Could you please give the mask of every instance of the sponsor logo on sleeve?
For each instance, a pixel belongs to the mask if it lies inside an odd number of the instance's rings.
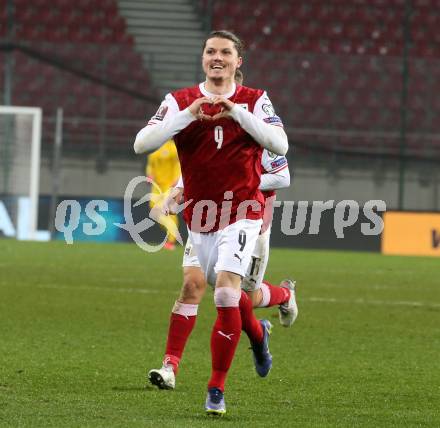
[[[274,169],[278,168],[287,164],[287,161],[285,157],[282,157],[278,159],[271,162],[271,168]]]
[[[158,110],[154,116],[153,116],[152,120],[160,121],[164,121],[163,120],[168,110],[168,107],[166,106],[160,106]]]
[[[272,124],[280,125],[283,126],[281,119],[277,116],[271,116],[273,117],[268,117],[263,119],[265,123]]]

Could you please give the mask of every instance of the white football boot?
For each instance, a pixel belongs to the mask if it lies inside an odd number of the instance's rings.
[[[159,369],[154,369],[149,371],[148,376],[149,381],[160,389],[166,389],[170,390],[175,389],[175,375],[171,365],[170,367],[166,365]]]
[[[294,322],[298,315],[298,309],[296,301],[295,286],[295,282],[289,279],[285,279],[280,283],[280,287],[286,288],[290,290],[290,297],[288,301],[280,305],[279,306],[279,320],[281,325],[285,327],[290,327]]]
[[[226,412],[226,408],[225,403],[224,396],[223,392],[219,389],[214,387],[209,389],[208,392],[205,404],[205,410],[208,415],[213,416],[223,416]]]

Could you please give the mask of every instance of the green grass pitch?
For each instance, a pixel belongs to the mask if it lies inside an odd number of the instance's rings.
[[[10,240],[0,240],[0,427],[212,427],[373,427],[440,426],[440,263],[439,259],[387,257],[376,254],[272,249],[267,278],[276,283],[288,276],[297,279],[300,316],[290,330],[279,326],[276,308],[257,310],[257,316],[269,318],[275,326],[270,343],[275,362],[268,378],[261,379],[255,374],[246,337],[242,337],[228,380],[226,392],[227,414],[221,420],[206,417],[203,408],[210,369],[209,337],[215,314],[211,290],[199,310],[198,322],[183,357],[175,391],[160,391],[146,384],[146,370],[160,366],[165,344],[169,313],[181,284],[181,249],[174,252],[144,253],[134,245],[108,244],[22,243]]]

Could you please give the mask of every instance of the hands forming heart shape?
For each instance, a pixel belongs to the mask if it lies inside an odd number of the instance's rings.
[[[224,117],[229,117],[229,112],[235,105],[232,101],[220,96],[216,96],[211,98],[207,97],[203,97],[199,98],[193,102],[189,108],[190,112],[200,120],[214,121]]]

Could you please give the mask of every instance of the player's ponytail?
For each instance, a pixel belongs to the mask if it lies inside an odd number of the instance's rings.
[[[242,85],[243,83],[244,78],[243,74],[241,70],[237,68],[235,71],[234,79],[237,84]]]

